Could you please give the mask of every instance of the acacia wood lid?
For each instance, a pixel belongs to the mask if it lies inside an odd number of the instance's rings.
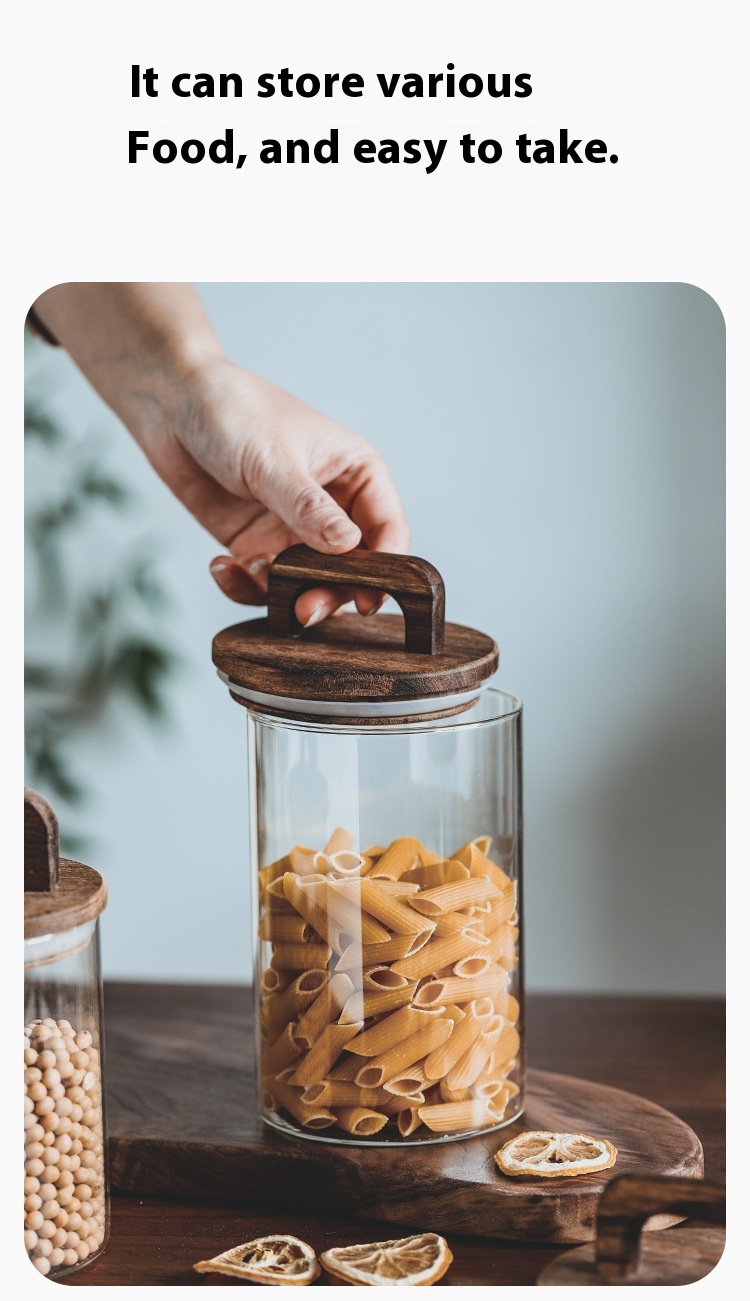
[[[214,638],[212,659],[235,699],[249,707],[296,716],[354,722],[407,721],[411,716],[434,717],[466,709],[498,666],[499,650],[493,639],[480,631],[444,621],[444,581],[434,567],[420,558],[356,549],[342,556],[324,556],[300,544],[281,552],[269,569],[268,616],[227,627]],[[295,600],[310,587],[332,584],[384,590],[398,602],[404,615],[361,616],[347,613],[302,630],[295,616]]]
[[[59,858],[59,835],[57,818],[50,804],[37,792],[26,788],[24,792],[25,853],[24,870],[24,939],[63,932],[96,918],[106,906],[107,897],[106,883],[97,871],[79,862]]]

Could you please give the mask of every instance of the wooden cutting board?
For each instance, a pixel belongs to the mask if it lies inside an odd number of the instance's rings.
[[[105,1052],[112,1187],[133,1193],[208,1198],[249,1205],[353,1214],[420,1229],[506,1239],[575,1243],[593,1238],[597,1197],[610,1177],[628,1171],[696,1177],[703,1175],[703,1152],[696,1134],[674,1115],[636,1095],[567,1076],[529,1070],[526,1114],[506,1129],[468,1140],[396,1149],[338,1146],[283,1137],[260,1122],[255,1095],[250,993],[243,1007],[236,996],[217,1014],[214,992],[207,989],[204,1001],[192,986],[181,995],[176,986],[155,986],[148,1008],[132,1008],[123,985],[107,1003]],[[603,1174],[556,1180],[512,1180],[500,1175],[492,1156],[509,1137],[529,1128],[582,1131],[609,1138],[619,1149],[617,1164]],[[677,1222],[676,1217],[659,1216],[648,1224],[655,1229]]]

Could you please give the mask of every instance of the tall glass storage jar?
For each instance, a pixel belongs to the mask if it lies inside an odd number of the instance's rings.
[[[25,1168],[24,1173],[24,1242],[31,1261],[40,1273],[56,1279],[92,1260],[102,1251],[108,1235],[109,1215],[102,1066],[102,1016],[98,918],[106,903],[106,886],[100,874],[83,864],[59,858],[57,824],[53,810],[37,792],[25,790],[24,1085]]]
[[[443,584],[437,571],[422,559],[358,551],[339,557],[322,556],[300,545],[280,554],[269,572],[269,616],[226,629],[214,640],[214,663],[248,718],[254,905],[256,1030],[260,1106],[266,1123],[285,1132],[327,1142],[392,1145],[452,1140],[506,1125],[519,1116],[524,1100],[523,1000],[521,954],[521,704],[513,696],[487,685],[499,662],[495,641],[478,631],[445,622]],[[307,630],[298,628],[294,602],[309,587],[331,584],[386,590],[400,604],[404,616],[343,614]]]

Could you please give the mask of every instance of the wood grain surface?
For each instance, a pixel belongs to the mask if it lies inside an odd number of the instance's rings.
[[[638,1270],[624,1278],[603,1276],[596,1265],[594,1244],[585,1244],[561,1255],[544,1267],[536,1282],[542,1286],[635,1286],[686,1285],[702,1279],[713,1270],[723,1255],[726,1234],[722,1228],[695,1226],[647,1234],[644,1238]]]
[[[270,632],[276,636],[298,635],[302,627],[296,618],[295,603],[301,594],[313,587],[328,585],[373,589],[389,593],[401,607],[404,618],[404,647],[407,652],[430,655],[443,652],[445,631],[445,591],[442,577],[433,565],[418,557],[356,548],[342,555],[320,554],[304,544],[297,544],[278,554],[270,568],[268,578],[268,624]]]
[[[368,618],[349,612],[304,630],[298,638],[273,636],[264,617],[225,628],[213,640],[213,662],[234,683],[251,690],[304,700],[359,702],[418,700],[470,691],[490,677],[498,667],[499,653],[496,643],[485,634],[453,623],[446,623],[444,650],[434,654],[408,653],[404,648],[404,623],[401,615],[379,614]]]
[[[107,887],[101,875],[92,868],[73,860],[60,859],[58,886],[52,893],[30,892],[24,894],[24,937],[27,939],[50,933],[58,934],[98,917],[107,903]]]
[[[706,1176],[721,1180],[724,1170],[724,1008],[720,999],[696,999],[533,994],[527,997],[527,1044],[531,1061],[553,1071],[572,1072],[645,1095],[680,1114],[697,1131],[706,1152]],[[107,1247],[98,1261],[63,1280],[67,1285],[202,1285],[201,1277],[192,1273],[191,1264],[258,1235],[282,1231],[293,1233],[311,1243],[316,1250],[393,1237],[393,1226],[342,1212],[324,1217],[318,1199],[312,1207],[285,1211],[280,1223],[279,1211],[219,1200],[208,1181],[195,1199],[114,1194],[112,1208],[112,1229]],[[455,1260],[439,1286],[532,1285],[543,1267],[561,1255],[560,1245],[463,1236],[450,1230],[448,1236]],[[218,1007],[235,1009],[237,1033],[242,1033],[248,1013],[237,988],[109,984],[106,989],[107,1026],[113,1033],[124,1012],[136,1025],[140,1011],[154,1001],[159,1015],[169,1016],[169,1002],[188,999],[195,1015],[205,1019]],[[418,1231],[423,1227],[415,1220],[398,1232]],[[669,1229],[667,1234],[690,1233],[692,1228]],[[315,1287],[330,1283],[324,1274]]]
[[[57,818],[49,802],[39,793],[30,788],[24,788],[24,892],[51,892],[57,888],[59,869],[59,831]]]
[[[343,1146],[282,1136],[261,1122],[255,1097],[249,990],[233,989],[203,1017],[188,989],[180,1000],[155,988],[149,1002],[107,1010],[107,1057],[111,1183],[118,1189],[146,1194],[201,1196],[208,1187],[216,1198],[299,1209],[324,1202],[326,1211],[366,1216],[399,1225],[417,1222],[425,1229],[516,1239],[579,1243],[593,1237],[597,1196],[613,1174],[636,1170],[643,1173],[700,1176],[704,1168],[700,1140],[682,1120],[643,1098],[594,1082],[536,1070],[530,1071],[525,1115],[504,1130],[466,1140],[401,1148]],[[600,1174],[550,1180],[507,1178],[498,1171],[492,1157],[502,1143],[524,1129],[582,1131],[609,1138],[618,1148],[617,1166]]]

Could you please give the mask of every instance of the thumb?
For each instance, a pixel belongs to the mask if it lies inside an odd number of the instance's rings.
[[[321,552],[343,552],[356,546],[361,540],[361,531],[324,488],[302,469],[293,465],[286,465],[281,473],[275,472],[268,485],[267,501],[270,506],[304,543]]]

